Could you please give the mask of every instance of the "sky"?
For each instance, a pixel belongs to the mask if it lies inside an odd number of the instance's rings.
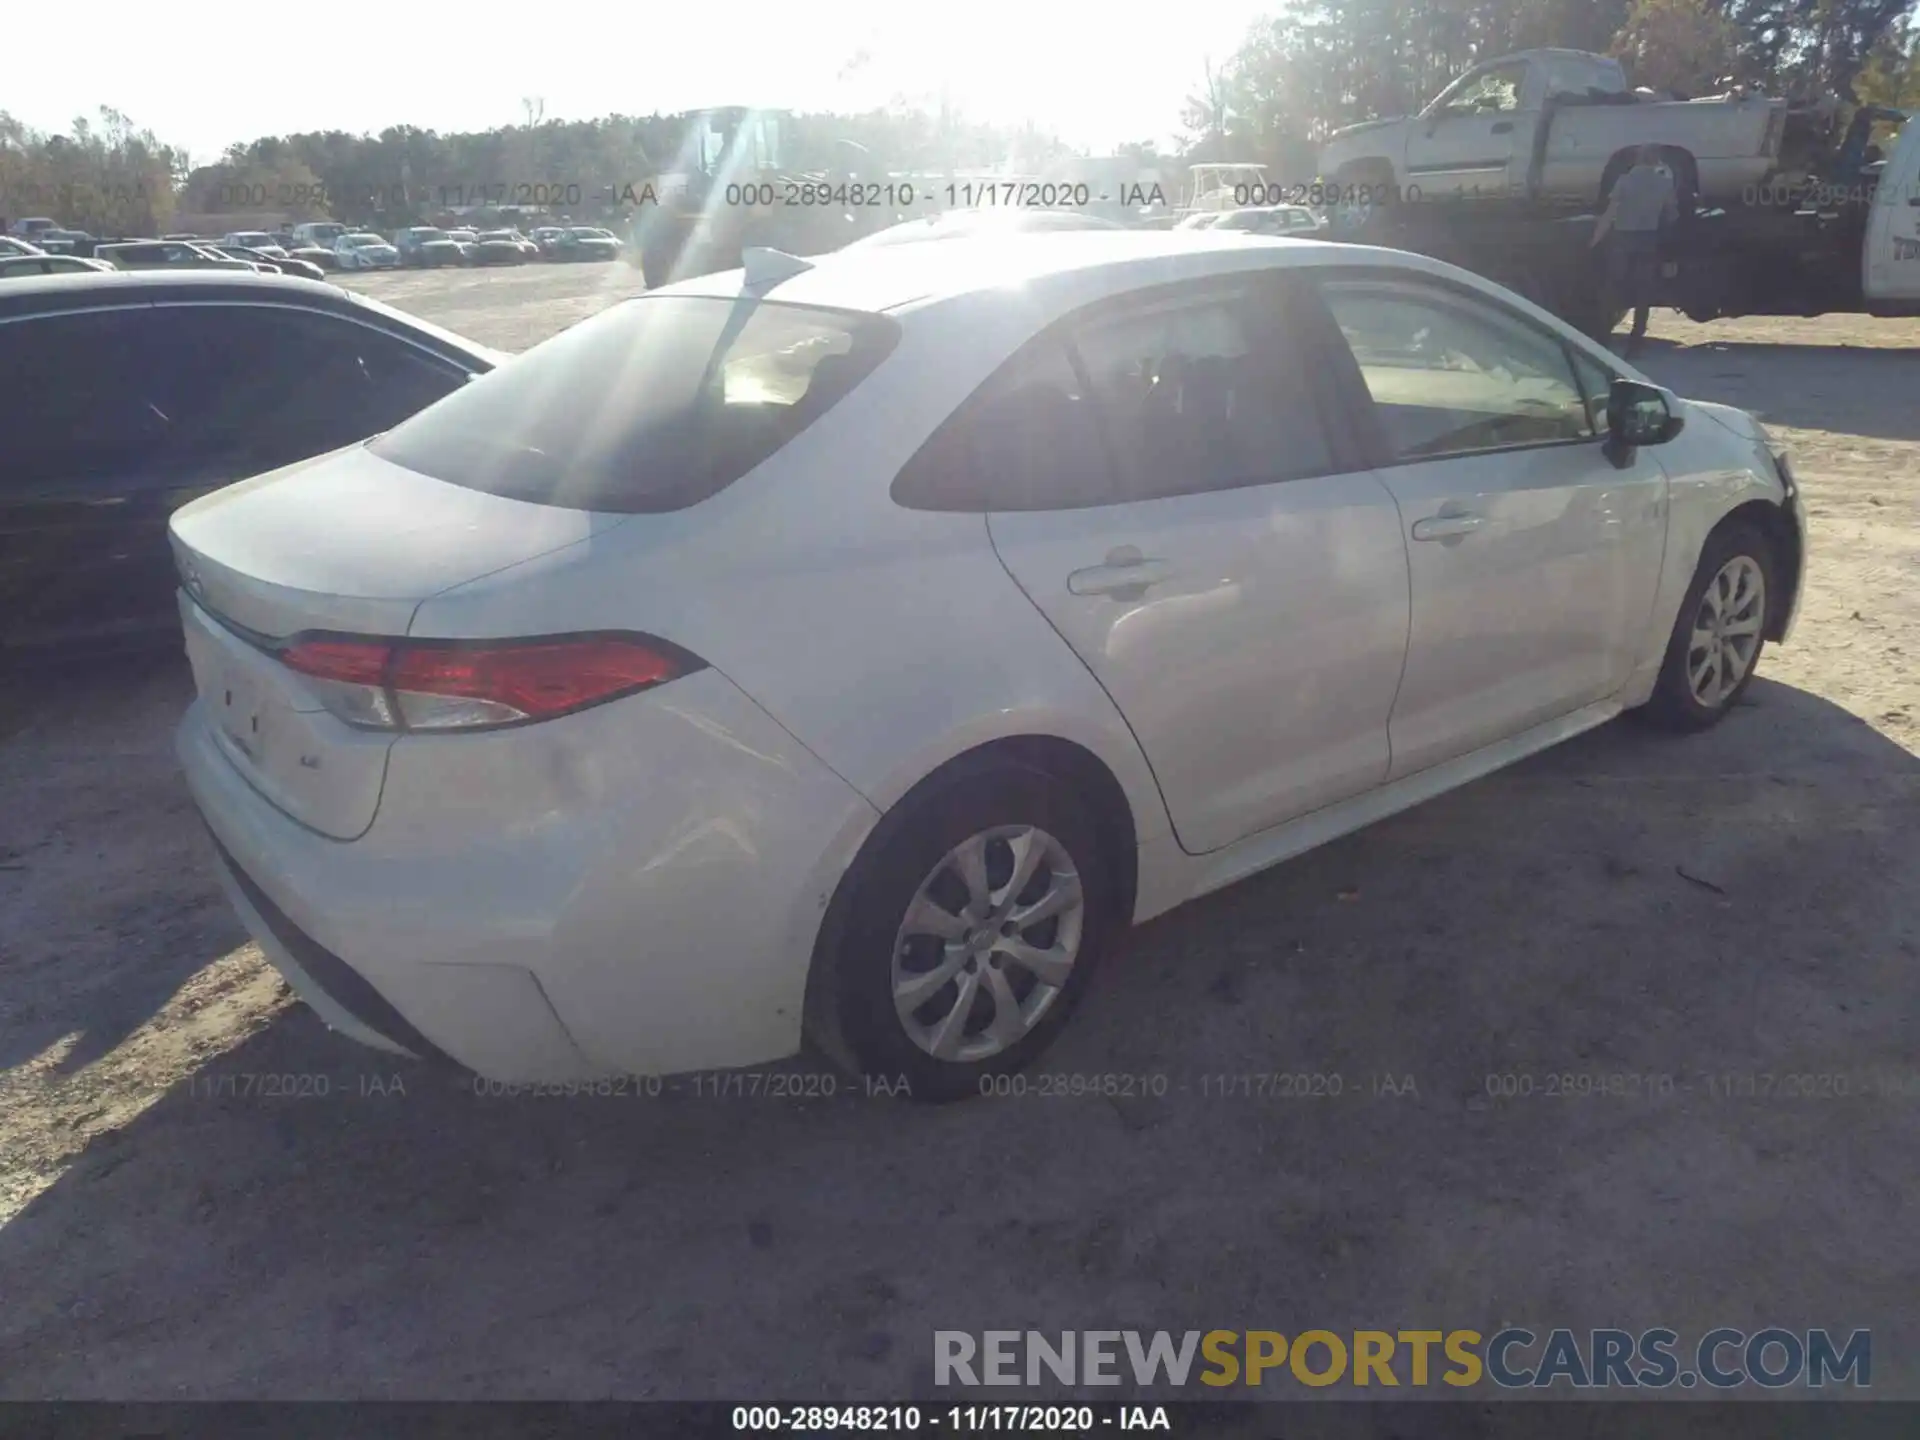
[[[614,112],[645,114],[724,104],[855,112],[902,99],[935,107],[943,93],[969,119],[1008,123],[1030,120],[1076,147],[1103,154],[1126,140],[1171,140],[1184,98],[1199,89],[1207,60],[1222,60],[1278,0],[1186,0],[1169,10],[1072,0],[979,0],[931,4],[902,0],[746,0],[703,6],[643,0],[627,5],[480,0],[428,5],[399,0],[186,9],[104,0],[86,6],[84,32],[64,6],[26,5],[9,12],[0,60],[0,105],[34,129],[61,130],[109,105],[203,163],[237,140],[308,130],[373,131],[404,122],[447,133],[522,122],[524,98],[538,98],[548,119],[587,119]]]

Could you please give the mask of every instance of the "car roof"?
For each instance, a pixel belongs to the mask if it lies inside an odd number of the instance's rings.
[[[755,293],[784,302],[871,313],[899,313],[1006,287],[1067,290],[1090,299],[1152,284],[1171,283],[1269,266],[1391,260],[1422,265],[1415,257],[1370,247],[1210,230],[1118,230],[1043,232],[874,248],[813,257],[812,268]],[[744,291],[744,271],[734,270],[674,283],[664,293],[737,296]]]
[[[197,270],[97,271],[24,277],[10,280],[0,292],[0,323],[36,315],[64,313],[129,304],[154,304],[190,301],[262,304],[296,299],[312,309],[330,310],[348,316],[372,314],[436,340],[444,347],[498,365],[508,355],[413,315],[336,285],[283,274],[271,274],[237,268],[229,270]]]

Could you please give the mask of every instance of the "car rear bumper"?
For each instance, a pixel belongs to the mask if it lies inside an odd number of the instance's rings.
[[[535,726],[483,734],[403,737],[395,744],[377,818],[361,840],[337,842],[304,827],[261,798],[220,749],[200,701],[191,706],[176,739],[191,791],[217,842],[223,881],[244,923],[289,982],[333,1028],[375,1047],[447,1059],[489,1078],[525,1083],[759,1064],[799,1048],[802,999],[814,938],[835,883],[877,817],[870,806],[718,673],[707,670],[658,691]]]
[[[239,866],[215,836],[215,871],[234,908],[269,958],[297,993],[333,1028],[370,1047],[422,1058],[450,1060],[427,1040],[358,973],[299,929]]]

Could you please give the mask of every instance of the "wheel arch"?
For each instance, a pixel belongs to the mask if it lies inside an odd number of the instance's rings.
[[[1671,167],[1683,211],[1699,197],[1699,166],[1697,157],[1685,147],[1669,144],[1654,144],[1664,161]],[[1627,170],[1632,168],[1643,144],[1635,144],[1618,149],[1610,155],[1603,169],[1597,202],[1603,207],[1610,198],[1613,187]]]
[[[1775,583],[1782,591],[1779,603],[1768,603],[1765,638],[1776,643],[1784,639],[1788,618],[1796,608],[1798,597],[1795,592],[1801,576],[1804,540],[1790,507],[1762,498],[1755,498],[1735,506],[1719,519],[1709,532],[1708,539],[1735,524],[1750,525],[1766,538],[1773,551]]]
[[[1399,171],[1393,159],[1389,155],[1375,154],[1355,158],[1342,162],[1336,169],[1333,179],[1340,184],[1377,182],[1383,179],[1391,186],[1399,182]]]
[[[1102,856],[1115,873],[1115,924],[1130,926],[1138,890],[1139,829],[1134,804],[1116,771],[1090,747],[1055,733],[1023,732],[998,736],[967,748],[938,764],[881,809],[880,818],[865,832],[853,857],[839,877],[819,923],[809,961],[803,1006],[805,1036],[843,1066],[858,1068],[842,1034],[832,1001],[837,955],[858,879],[873,855],[885,848],[900,825],[925,796],[966,782],[971,775],[1005,764],[1038,770],[1072,787],[1090,806],[1102,844]]]
[[[926,795],[1000,762],[1040,770],[1072,787],[1092,809],[1103,839],[1103,857],[1115,869],[1122,916],[1130,919],[1138,885],[1138,848],[1143,832],[1138,803],[1109,762],[1091,746],[1058,733],[1026,731],[997,736],[968,746],[933,766],[919,780],[882,802],[878,796],[870,797],[882,813],[847,872],[850,876],[870,847],[884,843],[890,821],[906,813]],[[1164,820],[1164,807],[1156,790],[1150,800],[1158,814],[1149,811],[1145,833],[1154,833],[1153,819]]]
[[[1731,495],[1722,492],[1728,476],[1712,452],[1690,449],[1690,435],[1684,433],[1673,442],[1677,452],[1672,463],[1662,459],[1670,478],[1667,549],[1638,663],[1621,693],[1625,709],[1637,708],[1652,696],[1673,630],[1705,549],[1728,525],[1751,525],[1773,548],[1777,584],[1782,588],[1780,603],[1770,602],[1765,638],[1779,642],[1793,624],[1804,544],[1791,503],[1754,468]],[[1710,436],[1716,426],[1703,427]]]

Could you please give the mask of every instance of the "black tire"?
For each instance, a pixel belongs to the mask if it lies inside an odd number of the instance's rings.
[[[1740,702],[1758,669],[1765,649],[1765,633],[1772,622],[1772,607],[1779,592],[1775,579],[1775,563],[1771,544],[1758,528],[1744,521],[1725,522],[1709,536],[1678,613],[1652,697],[1634,715],[1657,728],[1684,733],[1704,730],[1720,722]],[[1689,682],[1691,639],[1708,587],[1728,564],[1745,555],[1757,565],[1763,581],[1754,651],[1737,686],[1710,705],[1700,701]]]
[[[1618,181],[1634,164],[1634,156],[1629,152],[1623,152],[1612,157],[1604,170],[1596,199],[1595,215],[1603,212],[1610,199],[1614,188]]]
[[[1677,206],[1680,214],[1680,224],[1686,225],[1697,211],[1699,200],[1698,163],[1689,152],[1668,146],[1662,150],[1662,157],[1674,176]]]
[[[1063,1027],[1118,928],[1118,891],[1090,809],[1072,787],[1042,769],[989,756],[942,774],[901,802],[878,825],[836,894],[823,924],[809,989],[808,1035],[833,1061],[898,1093],[901,1078],[916,1101],[951,1101],[979,1094],[997,1077],[1021,1070],[1043,1051]],[[1035,826],[1060,842],[1079,881],[1083,905],[1079,945],[1064,985],[1021,1038],[988,1057],[963,1061],[936,1058],[910,1035],[893,1001],[895,945],[908,907],[949,853],[969,838],[1002,826]],[[1016,988],[1033,976],[1012,968],[1001,982]],[[935,1011],[956,979],[927,1002]],[[1033,884],[1051,883],[1037,870]],[[1035,993],[1030,985],[1021,997],[1023,1003]],[[989,847],[990,879],[996,853]]]
[[[1334,177],[1333,186],[1340,201],[1330,207],[1329,237],[1350,243],[1385,244],[1391,240],[1399,217],[1399,190],[1390,167],[1364,165],[1344,170]]]

